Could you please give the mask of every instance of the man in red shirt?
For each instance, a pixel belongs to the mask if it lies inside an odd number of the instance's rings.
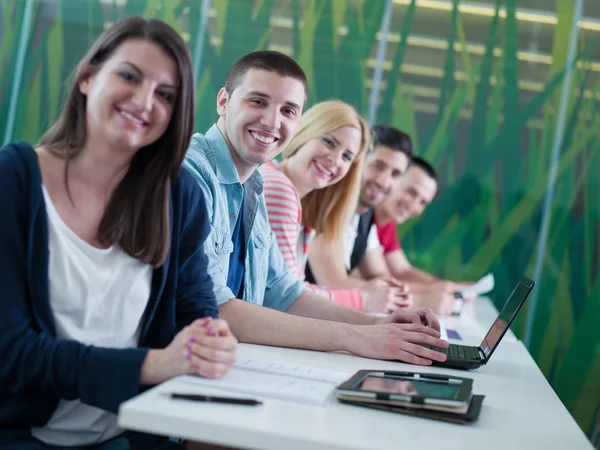
[[[394,188],[384,201],[374,208],[378,235],[387,267],[393,277],[408,283],[420,306],[430,306],[437,312],[441,314],[451,314],[454,303],[454,293],[465,285],[437,278],[430,274],[413,266],[408,260],[400,245],[397,234],[397,226],[414,217],[419,216],[432,201],[436,195],[438,186],[435,171],[431,165],[423,159],[413,155],[410,164],[406,172],[398,179]]]

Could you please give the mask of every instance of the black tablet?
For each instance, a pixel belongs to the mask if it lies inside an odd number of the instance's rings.
[[[336,394],[339,399],[386,404],[409,404],[425,407],[429,405],[445,408],[464,408],[468,406],[472,393],[472,379],[448,375],[395,371],[385,371],[361,370],[348,380],[339,386]]]

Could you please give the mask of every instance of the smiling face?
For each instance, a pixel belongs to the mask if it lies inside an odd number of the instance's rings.
[[[90,142],[106,142],[110,146],[132,154],[139,149],[154,142],[161,137],[169,126],[178,92],[178,71],[176,63],[158,45],[144,39],[129,39],[119,45],[105,61],[89,75],[83,77],[79,84],[79,89],[86,97],[86,119],[87,135]]]
[[[361,139],[361,131],[353,126],[343,126],[307,142],[286,160],[286,168],[290,177],[297,186],[298,190],[304,194],[313,190],[323,188],[338,182],[347,174],[355,158],[360,151]]]
[[[437,192],[437,182],[432,178],[421,168],[417,166],[410,166],[406,172],[401,176],[390,194],[381,207],[385,208],[386,214],[393,219],[396,223],[400,224],[408,220],[421,214],[427,206],[431,203]]]
[[[299,125],[305,98],[304,86],[302,82],[290,77],[283,77],[276,73],[257,69],[250,69],[244,76],[242,81],[230,95],[224,88],[219,92],[217,100],[217,109],[219,116],[218,125],[231,151],[238,171],[242,166],[251,168],[274,159],[288,144]]]
[[[362,182],[359,202],[362,207],[371,208],[379,205],[390,191],[393,184],[407,169],[409,162],[409,157],[403,152],[384,146],[377,146],[372,153],[367,156]]]

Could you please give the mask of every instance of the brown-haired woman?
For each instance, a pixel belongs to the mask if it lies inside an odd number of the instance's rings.
[[[77,67],[64,109],[57,121],[34,148],[24,142],[6,145],[0,152],[0,274],[3,293],[0,305],[0,426],[0,444],[23,449],[76,448],[125,449],[131,446],[115,421],[119,404],[137,394],[142,386],[156,384],[183,373],[219,378],[232,366],[237,342],[224,321],[216,319],[218,311],[202,245],[210,229],[201,190],[186,171],[180,170],[194,122],[194,94],[192,66],[188,50],[178,33],[163,22],[131,17],[115,25],[101,35]]]

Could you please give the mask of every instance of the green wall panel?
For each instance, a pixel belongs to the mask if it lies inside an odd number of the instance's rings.
[[[378,107],[378,122],[397,126],[413,134],[418,153],[433,161],[440,172],[442,191],[423,217],[399,227],[404,249],[415,264],[441,275],[457,279],[473,279],[493,271],[497,280],[494,300],[499,306],[521,274],[532,275],[563,79],[574,7],[571,0],[550,1],[538,15],[522,15],[541,8],[534,0],[478,0],[485,13],[473,12],[473,2],[397,0],[394,4]],[[560,155],[555,199],[552,206],[549,239],[541,277],[536,288],[539,292],[530,351],[561,400],[591,439],[600,439],[596,425],[600,399],[600,335],[599,218],[600,131],[596,124],[600,88],[600,45],[600,5],[587,0],[577,48],[577,61],[571,81],[566,127]],[[366,115],[385,1],[377,0],[212,0],[198,75],[196,129],[204,132],[216,119],[215,98],[230,66],[243,54],[259,49],[279,49],[297,58],[309,78],[309,104],[329,98],[342,98]],[[55,118],[62,101],[63,87],[75,64],[105,27],[128,14],[162,18],[182,33],[194,55],[201,10],[201,0],[36,0],[17,105],[13,138],[34,142]],[[0,0],[0,137],[4,135],[26,0]],[[520,315],[514,331],[522,337],[525,314]]]

